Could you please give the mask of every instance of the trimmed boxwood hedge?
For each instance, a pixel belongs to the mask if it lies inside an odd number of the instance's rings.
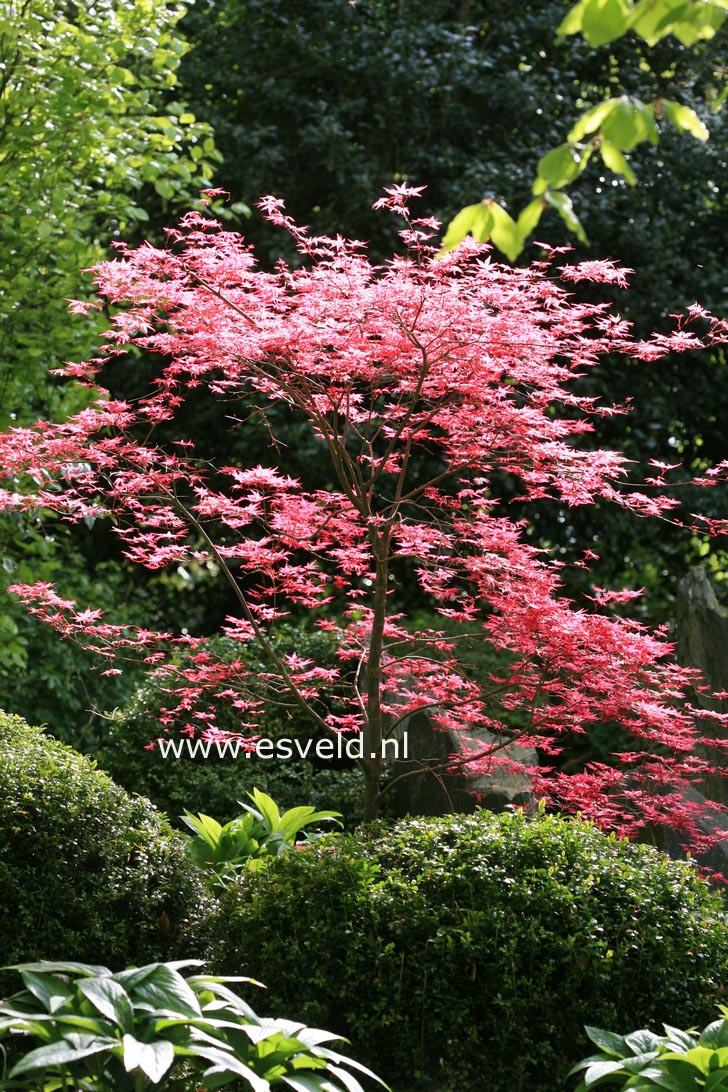
[[[441,1092],[533,1092],[558,1088],[570,1066],[589,1051],[583,1024],[626,1029],[663,1021],[684,1026],[709,1019],[727,970],[728,936],[720,899],[707,888],[689,864],[674,862],[654,850],[607,837],[585,821],[480,812],[473,816],[401,821],[393,827],[329,838],[258,873],[243,875],[223,898],[223,970],[258,977],[270,985],[264,999],[268,1008],[348,1036],[354,1055],[381,1075],[398,1092],[431,1089]]]
[[[205,957],[211,952],[210,920],[217,906],[204,887],[201,874],[188,862],[182,841],[147,799],[130,796],[86,758],[15,716],[0,713],[0,966],[38,959],[60,959],[123,966],[173,958]]]

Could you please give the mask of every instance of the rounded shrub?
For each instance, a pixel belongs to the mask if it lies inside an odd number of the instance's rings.
[[[728,934],[720,901],[688,864],[672,861],[652,849],[607,837],[585,822],[548,816],[478,812],[474,815],[401,821],[392,827],[330,837],[255,874],[243,874],[222,898],[224,971],[249,974],[269,984],[264,1003],[297,1019],[332,1028],[351,1040],[353,1052],[399,1092],[430,1089],[440,1092],[513,1092],[555,1089],[588,1047],[584,1024],[626,1029],[661,1021],[689,1024],[709,1018],[728,961]]]
[[[82,756],[17,718],[0,712],[0,967],[34,959],[62,959],[123,966],[180,957],[207,957],[211,942],[210,921],[216,905],[205,889],[201,874],[190,864],[181,839],[146,799],[130,796]]]
[[[99,765],[124,787],[145,796],[167,814],[172,825],[181,826],[180,817],[185,809],[195,813],[202,811],[224,823],[241,812],[238,803],[255,787],[270,795],[283,810],[300,805],[312,805],[317,809],[341,811],[346,828],[361,822],[362,779],[359,770],[351,763],[339,765],[325,761],[318,765],[308,759],[269,760],[255,756],[220,757],[212,747],[208,757],[183,755],[164,759],[158,749],[147,749],[148,744],[161,735],[160,710],[169,703],[169,694],[152,678],[133,695],[129,702],[110,716],[106,736],[93,754]],[[330,634],[291,625],[280,626],[274,640],[281,653],[295,652],[326,667],[336,666],[335,640]],[[317,738],[319,733],[297,706],[280,704],[267,706],[258,724],[259,735],[268,738]],[[224,637],[212,637],[206,646],[213,655],[233,659],[241,656],[240,642]],[[221,730],[239,731],[238,715],[229,707],[221,706],[216,719]],[[265,671],[268,667],[252,641],[245,651],[248,668]],[[329,697],[332,709],[337,698],[334,691]]]

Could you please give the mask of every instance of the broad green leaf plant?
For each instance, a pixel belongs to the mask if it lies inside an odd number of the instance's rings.
[[[571,1071],[571,1075],[583,1072],[583,1077],[575,1092],[584,1092],[605,1084],[616,1085],[642,1092],[653,1089],[666,1089],[670,1092],[724,1092],[728,1089],[728,1007],[719,1005],[720,1017],[700,1031],[692,1029],[686,1031],[664,1024],[664,1036],[645,1029],[622,1035],[592,1027],[586,1027],[587,1034],[599,1052],[579,1062]]]
[[[659,122],[667,121],[678,130],[704,142],[709,138],[709,129],[694,110],[675,100],[660,97],[647,104],[626,93],[600,102],[584,111],[567,134],[566,140],[540,158],[532,188],[533,198],[515,219],[492,197],[462,209],[449,224],[442,245],[443,253],[456,248],[468,233],[478,242],[490,241],[512,261],[518,257],[547,207],[556,209],[572,234],[585,244],[588,239],[570,198],[563,190],[584,172],[593,155],[599,156],[605,169],[634,186],[638,180],[627,157],[640,143],[659,144]],[[688,49],[714,37],[724,25],[728,11],[728,0],[580,0],[568,13],[558,28],[558,35],[581,34],[592,48],[604,46],[632,32],[652,47],[669,34]],[[728,93],[727,86],[716,97],[712,108],[718,109]]]
[[[225,883],[242,868],[257,869],[264,867],[266,858],[283,856],[295,848],[298,835],[311,823],[340,819],[340,813],[333,811],[317,811],[313,806],[297,806],[282,813],[269,795],[255,788],[248,794],[254,805],[238,802],[245,812],[223,825],[208,815],[186,811],[182,819],[194,834],[186,839],[188,852],[195,865],[212,871],[215,882]],[[315,839],[316,834],[307,834],[307,840]]]
[[[49,1092],[139,1092],[150,1087],[188,1092],[231,1086],[262,1092],[284,1085],[296,1092],[364,1092],[354,1072],[382,1084],[369,1070],[330,1047],[339,1037],[286,1020],[261,1018],[230,988],[230,984],[252,980],[186,972],[200,963],[192,960],[152,964],[115,973],[104,967],[72,962],[43,962],[18,965],[24,988],[0,1004],[0,1046],[6,1059],[5,1045],[13,1037],[37,1042],[0,1078],[0,1089]]]

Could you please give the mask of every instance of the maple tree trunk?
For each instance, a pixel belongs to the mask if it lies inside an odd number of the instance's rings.
[[[372,532],[372,542],[376,568],[373,615],[367,671],[366,719],[364,729],[364,753],[363,762],[365,779],[363,809],[364,822],[374,821],[378,816],[380,789],[383,763],[382,756],[382,744],[383,732],[381,702],[382,658],[387,601],[388,568],[390,533],[388,528],[380,534]]]

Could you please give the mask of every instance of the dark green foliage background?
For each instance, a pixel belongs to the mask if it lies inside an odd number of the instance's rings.
[[[397,1092],[431,1089],[441,1092],[554,1092],[575,1060],[588,1052],[583,1023],[625,1030],[661,1021],[687,1026],[710,1017],[726,974],[728,936],[720,899],[709,892],[690,866],[673,862],[651,850],[605,837],[588,824],[551,817],[479,813],[468,817],[402,821],[391,828],[335,837],[277,863],[265,872],[241,877],[222,900],[223,966],[228,973],[248,973],[267,981],[266,1007],[349,1036],[355,1056],[381,1074]]]
[[[37,959],[62,959],[104,964],[115,968],[173,958],[206,957],[210,949],[210,917],[215,905],[205,891],[200,873],[189,864],[182,841],[147,800],[129,795],[85,758],[14,716],[0,715],[0,966]],[[12,984],[6,975],[1,988]]]
[[[255,787],[269,794],[281,809],[303,805],[342,812],[345,827],[352,827],[361,820],[361,774],[353,761],[315,761],[294,756],[287,760],[252,757],[220,758],[213,751],[208,759],[188,757],[162,759],[160,751],[145,748],[161,734],[159,714],[170,698],[152,679],[137,690],[127,703],[112,714],[95,754],[99,764],[124,788],[148,797],[178,826],[184,809],[209,814],[221,822],[229,820],[242,811],[237,804]],[[279,654],[296,653],[303,659],[310,658],[323,667],[337,667],[333,636],[301,626],[282,625],[273,638]],[[321,737],[318,729],[296,705],[268,704],[257,726],[258,735],[271,739],[301,739],[302,746]],[[231,659],[241,657],[241,645],[228,637],[212,637],[206,646],[213,655]],[[217,714],[217,727],[230,732],[239,732],[239,717],[230,707],[221,703]],[[244,651],[245,660],[250,670],[269,670],[261,650],[252,643]],[[335,709],[336,695],[333,687],[326,694],[328,708]]]
[[[712,130],[707,145],[665,129],[658,148],[637,149],[632,158],[639,184],[633,189],[594,166],[570,193],[589,236],[589,247],[577,245],[554,210],[544,214],[536,236],[552,244],[574,244],[579,258],[614,258],[635,270],[630,292],[611,294],[640,334],[670,326],[669,316],[697,300],[721,315],[728,310],[725,240],[728,236],[726,113],[710,113],[714,66],[728,63],[726,36],[691,50],[668,38],[651,50],[632,36],[596,50],[577,38],[556,39],[555,30],[569,6],[566,0],[546,0],[509,7],[487,0],[199,0],[182,25],[195,47],[181,65],[181,84],[197,112],[211,122],[225,159],[215,180],[252,205],[259,195],[272,192],[284,198],[291,213],[315,232],[340,232],[368,241],[375,260],[385,260],[397,243],[397,221],[370,208],[385,186],[404,179],[428,188],[417,209],[447,221],[463,206],[490,195],[506,201],[513,216],[528,202],[538,157],[563,140],[583,106],[628,92],[648,102],[661,95],[676,98],[695,109]],[[677,358],[657,365],[610,363],[583,388],[611,402],[633,399],[634,413],[602,424],[592,443],[624,449],[640,471],[651,457],[684,464],[693,472],[724,456],[728,410],[723,353]],[[527,510],[530,538],[569,562],[588,547],[598,553],[597,583],[648,587],[645,604],[634,609],[652,622],[672,618],[677,581],[691,565],[707,557],[718,575],[723,563],[722,542],[705,543],[664,524],[637,520],[613,506],[564,512],[545,503]],[[242,228],[266,267],[281,255],[298,261],[290,243],[256,214]],[[727,502],[722,490],[686,501],[719,516]],[[527,247],[521,262],[541,256],[537,247]],[[514,489],[505,481],[497,485],[507,502]],[[582,581],[566,573],[567,582],[577,594]]]

